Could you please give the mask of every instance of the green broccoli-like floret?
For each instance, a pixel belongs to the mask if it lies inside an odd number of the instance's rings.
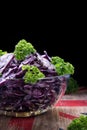
[[[61,58],[57,56],[52,56],[54,57],[51,57],[52,64],[54,64],[54,65],[58,63],[64,63],[64,59]]]
[[[79,85],[77,81],[72,77],[70,77],[67,83],[67,87],[66,94],[69,94],[74,93],[78,91]]]
[[[51,63],[54,64],[56,71],[58,74],[59,75],[70,74],[74,74],[74,67],[71,63],[63,61],[65,60],[57,56],[55,56],[51,58]]]
[[[27,65],[23,65],[22,68],[22,70],[26,70],[26,72],[24,76],[24,82],[27,83],[36,83],[40,78],[44,78],[45,76],[36,66],[32,65],[33,66]]]
[[[87,130],[87,116],[82,116],[82,114],[79,118],[75,118],[69,125],[67,129],[68,130]]]
[[[22,41],[21,39],[15,47],[14,54],[17,60],[24,60],[26,56],[32,54],[36,52],[36,51],[31,43],[27,42],[26,40],[22,39]]]
[[[0,73],[0,77],[2,77],[2,73]]]
[[[7,53],[7,51],[4,51],[0,50],[0,56],[1,56]]]

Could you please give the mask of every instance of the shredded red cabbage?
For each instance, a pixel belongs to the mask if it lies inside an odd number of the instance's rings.
[[[40,109],[44,109],[48,106],[50,106],[57,100],[58,96],[60,93],[62,85],[62,83],[65,83],[66,85],[66,80],[65,76],[58,76],[57,72],[55,70],[54,66],[51,64],[50,59],[50,58],[45,51],[43,56],[38,53],[32,54],[31,55],[26,57],[25,60],[21,61],[17,61],[12,53],[8,53],[0,57],[0,71],[1,75],[0,80],[0,109],[4,110],[13,111],[30,111],[35,110],[33,111]],[[24,83],[23,76],[24,78],[25,72],[26,71],[22,70],[22,65],[28,65],[26,64],[38,66],[37,67],[41,70],[39,71],[43,72],[46,78],[41,79],[36,82],[38,83],[32,84],[28,83]]]

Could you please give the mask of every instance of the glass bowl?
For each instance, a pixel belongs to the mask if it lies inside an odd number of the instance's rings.
[[[19,88],[21,87],[14,89],[16,88],[11,89],[10,91],[10,88],[8,93],[7,94],[5,88],[0,89],[0,115],[3,115],[17,117],[27,117],[39,115],[47,111],[51,108],[57,103],[61,100],[62,97],[65,93],[67,86],[67,81],[69,77],[69,75],[64,75],[62,76],[46,77],[47,78],[40,79],[37,83],[23,86],[23,88]],[[9,97],[5,97],[5,93],[7,96]],[[14,88],[14,85],[13,86]]]

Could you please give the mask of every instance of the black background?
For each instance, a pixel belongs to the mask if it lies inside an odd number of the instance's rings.
[[[74,12],[73,8],[70,10],[64,9],[66,10],[56,10],[58,8],[54,8],[55,10],[54,10],[51,8],[46,10],[46,8],[43,8],[41,13],[41,7],[38,12],[37,9],[32,11],[33,10],[29,8],[29,6],[27,10],[24,10],[23,6],[22,8],[15,12],[16,11],[11,12],[13,7],[12,6],[11,10],[7,11],[9,10],[5,11],[5,12],[1,18],[0,31],[0,49],[10,52],[14,51],[14,48],[18,41],[22,39],[26,39],[27,41],[31,42],[38,51],[39,53],[43,54],[44,49],[45,50],[47,51],[49,56],[59,56],[69,62],[73,64],[75,68],[74,78],[77,80],[80,86],[87,86],[87,79],[86,75],[87,71],[86,54],[87,49],[86,48],[87,39],[86,32],[86,18],[82,10],[78,10]]]

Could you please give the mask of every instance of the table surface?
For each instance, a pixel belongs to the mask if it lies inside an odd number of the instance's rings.
[[[46,112],[45,113],[35,117],[19,118],[9,117],[0,115],[0,130],[67,130],[67,127],[71,121],[75,118],[77,118],[82,114],[87,114],[87,91],[83,89],[82,90],[75,94],[68,95],[64,95],[60,102],[55,106],[51,109]]]

